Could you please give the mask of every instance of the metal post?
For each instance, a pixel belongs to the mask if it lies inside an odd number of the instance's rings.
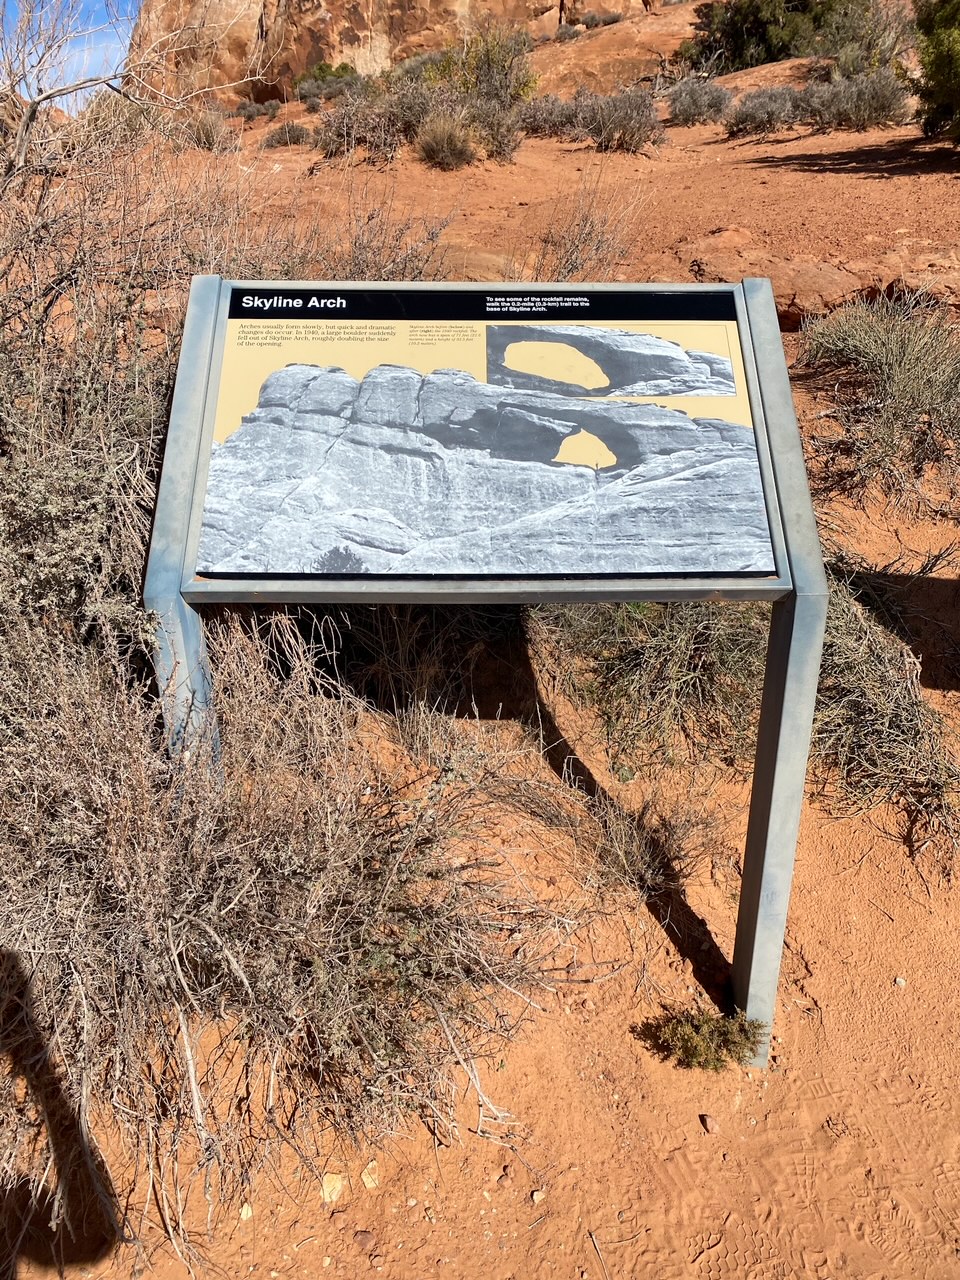
[[[199,614],[181,597],[185,537],[193,496],[202,419],[212,352],[220,284],[218,277],[198,277],[193,280],[186,320],[144,584],[144,606],[157,615],[156,644],[153,657],[161,700],[168,749],[172,757],[185,762],[192,750],[205,741],[216,755],[219,743],[211,706],[212,685]]]
[[[764,1036],[753,1065],[767,1065],[800,818],[828,600],[825,594],[796,595],[773,605],[742,880],[732,973],[734,999],[747,1016],[765,1023]]]

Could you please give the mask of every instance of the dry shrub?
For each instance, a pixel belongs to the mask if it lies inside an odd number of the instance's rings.
[[[0,817],[5,849],[0,947],[21,957],[29,974],[35,1022],[58,1055],[68,1097],[84,1119],[112,1116],[138,1169],[157,1168],[166,1215],[183,1234],[193,1166],[224,1201],[241,1192],[273,1143],[291,1144],[310,1168],[323,1130],[381,1136],[416,1115],[446,1126],[452,1117],[451,1069],[502,1042],[524,1008],[514,993],[530,988],[566,927],[534,898],[484,833],[488,823],[475,782],[462,769],[386,767],[362,744],[379,736],[363,703],[320,675],[309,645],[282,619],[258,636],[233,623],[210,631],[223,745],[222,780],[200,759],[178,774],[157,749],[154,702],[99,653],[16,618],[4,626],[0,651],[0,726],[4,774]],[[6,1163],[0,1175],[47,1177],[42,1144],[30,1163],[21,1108],[4,1114]]]
[[[576,102],[562,100],[555,95],[545,95],[527,100],[520,105],[518,116],[519,125],[529,136],[540,137],[572,138],[576,135],[578,124]]]
[[[754,134],[765,136],[794,126],[804,120],[803,97],[796,89],[782,87],[755,90],[743,95],[727,114],[726,127],[728,135],[733,137]]]
[[[361,91],[353,92],[348,90],[318,128],[315,137],[316,145],[327,159],[343,156],[351,157],[360,149],[370,163],[384,163],[393,159],[403,143],[413,136],[406,133],[413,119],[420,119],[411,101],[406,100],[399,104]]]
[[[593,141],[598,151],[621,151],[633,153],[661,140],[663,131],[652,97],[645,89],[636,86],[611,95],[580,93],[576,97],[578,129]]]
[[[575,810],[574,834],[579,853],[587,857],[602,888],[624,887],[636,899],[643,902],[682,891],[683,885],[705,865],[712,861],[719,849],[716,819],[687,796],[679,803],[654,789],[655,793],[644,799],[636,810],[628,809],[602,790],[584,798],[581,811]]]
[[[612,279],[641,236],[644,197],[632,186],[608,182],[599,175],[582,179],[574,190],[565,192],[539,213],[537,228],[523,243],[514,247],[503,278],[553,282],[582,281],[602,282]]]
[[[311,132],[304,126],[294,122],[286,121],[274,129],[268,132],[263,141],[263,147],[270,149],[292,146],[303,146],[310,145],[312,141]]]
[[[227,1197],[284,1141],[300,1142],[308,1168],[323,1124],[377,1130],[410,1112],[445,1113],[448,1065],[510,1027],[514,997],[494,994],[500,977],[515,988],[517,942],[527,921],[549,922],[496,857],[480,851],[466,786],[409,765],[392,775],[355,744],[360,702],[315,673],[291,636],[271,646],[228,628],[213,629],[224,751],[222,779],[195,763],[182,778],[171,773],[149,684],[149,643],[139,590],[188,279],[196,271],[245,278],[422,278],[436,274],[442,222],[399,214],[382,191],[346,190],[345,212],[315,219],[255,200],[263,176],[213,156],[186,174],[166,143],[155,138],[133,151],[80,152],[61,178],[21,173],[0,208],[0,323],[0,594],[0,829],[5,851],[0,947],[22,980],[17,1013],[4,1014],[3,1043],[20,1076],[0,1086],[0,1189],[9,1204],[62,1222],[75,1211],[56,1179],[71,1179],[65,1160],[98,1166],[84,1133],[91,1123],[121,1125],[139,1170],[151,1169],[163,1224],[175,1235],[193,1170],[220,1177]],[[435,927],[455,950],[460,926],[473,928],[476,951],[430,957],[429,934]],[[73,1156],[59,1147],[50,1100],[74,1134]],[[509,931],[509,975],[495,956]],[[526,957],[536,966],[538,925]]]
[[[893,499],[914,504],[922,500],[925,482],[932,476],[954,490],[957,476],[957,450],[960,443],[960,331],[947,308],[921,293],[904,292],[894,296],[854,302],[806,325],[804,332],[804,359],[807,364],[829,370],[841,370],[847,375],[838,386],[837,431],[814,440],[814,448],[825,463],[818,478],[822,486],[861,495],[873,484]]]
[[[668,94],[671,124],[683,126],[721,121],[732,99],[732,93],[710,80],[699,77],[685,77]]]
[[[818,790],[835,813],[850,814],[889,805],[898,811],[902,834],[915,853],[933,841],[937,849],[952,853],[960,833],[957,806],[960,772],[955,736],[940,716],[925,700],[920,683],[920,663],[909,646],[910,626],[894,594],[882,584],[883,576],[848,553],[834,551],[830,556],[831,595],[812,750]]]
[[[598,708],[606,723],[612,768],[647,768],[658,762],[713,759],[728,767],[743,766],[749,759],[754,737],[758,687],[762,679],[767,623],[763,605],[681,603],[675,604],[633,603],[570,607],[541,605],[532,615],[533,638],[554,636],[573,661],[565,664],[565,684],[569,694]]]

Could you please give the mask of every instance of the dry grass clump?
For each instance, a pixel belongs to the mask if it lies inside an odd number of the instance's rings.
[[[958,806],[960,774],[956,740],[938,713],[925,700],[920,683],[920,663],[909,646],[909,621],[889,590],[884,590],[880,576],[850,555],[834,552],[830,557],[831,595],[812,750],[817,788],[835,813],[864,812],[886,804],[898,810],[903,834],[915,852],[932,840],[951,853],[960,834]]]
[[[719,847],[715,818],[686,798],[680,804],[659,793],[649,796],[634,810],[625,808],[600,789],[595,795],[585,797],[581,809],[576,811],[575,837],[578,851],[586,857],[602,887],[624,887],[638,900],[644,902],[682,891],[683,885],[717,854]]]
[[[530,614],[531,640],[565,653],[565,692],[599,711],[606,725],[613,769],[654,769],[677,758],[743,772],[752,763],[766,643],[765,609],[756,604],[542,606]],[[955,742],[940,716],[925,701],[919,680],[919,664],[909,646],[909,623],[872,577],[835,552],[829,560],[830,602],[810,760],[812,782],[833,813],[844,814],[894,808],[901,833],[914,852],[932,840],[948,861],[958,838],[958,794],[960,779]]]
[[[932,479],[953,489],[956,483],[958,443],[960,439],[960,333],[947,308],[922,294],[906,292],[894,296],[854,302],[806,325],[804,332],[804,362],[819,369],[844,371],[845,377],[837,386],[836,431],[814,439],[813,446],[823,463],[818,479],[823,486],[861,495],[873,484],[894,500],[916,503],[923,499],[924,484]]]
[[[642,233],[643,196],[624,183],[607,182],[599,175],[580,179],[575,188],[558,197],[541,213],[539,223],[523,242],[513,247],[513,257],[504,270],[504,278],[556,282],[580,280],[598,282],[612,280]]]
[[[419,158],[432,167],[447,171],[458,169],[471,164],[476,158],[476,152],[469,127],[461,120],[451,116],[437,116],[426,119],[414,138],[414,148]]]
[[[633,769],[682,758],[703,761],[710,758],[732,768],[750,758],[757,706],[756,691],[762,678],[767,628],[767,610],[761,605],[643,603],[572,606],[540,606],[532,613],[533,642],[553,635],[572,660],[564,663],[567,692],[599,708],[606,724],[612,766]]]

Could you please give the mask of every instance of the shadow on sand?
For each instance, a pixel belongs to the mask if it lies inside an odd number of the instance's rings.
[[[951,174],[960,179],[960,151],[951,144],[926,140],[919,137],[914,140],[895,140],[852,147],[841,147],[832,153],[820,151],[797,152],[783,148],[746,161],[753,166],[771,168],[787,168],[815,174],[852,174],[875,180],[917,176],[934,173]],[[774,146],[776,139],[768,139]]]
[[[23,1080],[45,1123],[56,1170],[57,1191],[37,1191],[25,1177],[0,1192],[0,1280],[16,1280],[19,1259],[60,1271],[69,1264],[94,1262],[108,1255],[121,1238],[116,1201],[108,1173],[89,1140],[75,1108],[67,1098],[47,1046],[33,1017],[28,977],[17,955],[0,949],[0,1047],[13,1074]]]

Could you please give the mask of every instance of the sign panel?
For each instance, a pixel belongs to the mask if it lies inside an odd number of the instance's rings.
[[[199,577],[518,577],[773,576],[776,571],[735,305],[731,293],[639,294],[635,291],[442,290],[249,285],[231,285],[195,566]]]

